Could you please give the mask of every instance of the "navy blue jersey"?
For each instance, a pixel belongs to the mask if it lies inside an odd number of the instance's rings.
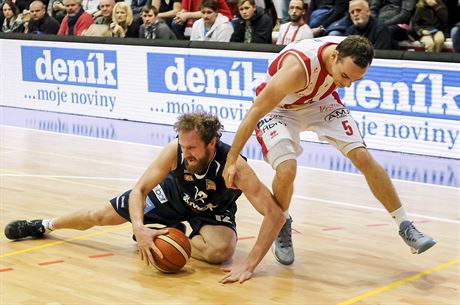
[[[180,145],[178,145],[177,160],[177,166],[175,170],[171,171],[165,179],[160,184],[161,188],[156,187],[149,193],[148,197],[155,196],[152,200],[156,199],[163,203],[169,201],[172,206],[177,212],[192,216],[193,215],[212,215],[219,214],[229,209],[243,192],[239,190],[227,188],[222,174],[230,146],[224,143],[219,141],[216,146],[216,153],[205,173],[201,174],[191,174],[185,168],[184,162]]]

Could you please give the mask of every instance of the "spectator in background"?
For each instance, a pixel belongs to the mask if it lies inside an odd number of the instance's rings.
[[[351,0],[349,3],[349,14],[353,23],[346,31],[346,35],[357,35],[366,37],[373,45],[375,49],[392,49],[393,47],[390,30],[381,22],[371,16],[369,5],[366,0]]]
[[[100,0],[99,6],[100,10],[98,15],[100,15],[94,19],[94,23],[97,24],[101,24],[110,25],[112,22],[113,8],[115,5],[115,1],[113,0]]]
[[[64,0],[64,4],[66,8],[67,14],[62,21],[57,35],[64,36],[81,36],[82,32],[88,28],[93,22],[92,16],[88,13],[85,12],[82,6],[82,0]]]
[[[28,24],[27,33],[36,34],[53,34],[53,35],[57,34],[60,27],[59,22],[52,17],[47,14],[45,5],[41,1],[37,0],[31,3],[30,6],[31,19]]]
[[[155,39],[176,40],[177,38],[167,24],[163,20],[158,17],[158,9],[154,6],[148,5],[143,8],[141,15],[143,22],[139,29],[139,37],[147,39]]]
[[[329,34],[328,30],[327,30],[329,26],[347,16],[348,0],[311,0],[309,8],[308,23],[311,28],[313,32],[314,37],[324,36]],[[344,21],[348,21],[345,18]]]
[[[235,20],[234,27],[234,32],[230,40],[232,42],[257,43],[272,43],[272,35],[273,23],[271,17],[266,14],[262,8],[256,6],[254,0],[239,0],[238,6],[239,8],[239,16],[237,20]]]
[[[200,6],[200,10],[202,14],[202,18],[194,22],[192,28],[190,40],[193,41],[210,41],[229,42],[233,32],[233,27],[231,23],[228,18],[219,13],[218,8],[218,4],[212,0],[203,0]]]
[[[195,20],[201,19],[202,15],[200,10],[201,0],[182,0],[182,10],[177,13],[171,24],[172,29],[178,39],[186,39],[186,36],[191,36],[187,29],[191,31],[191,28]],[[232,17],[231,11],[225,0],[214,0],[218,5],[219,11],[222,15],[227,16],[231,21]]]
[[[94,15],[99,10],[98,5],[99,7],[99,0],[82,0],[82,6],[85,11],[86,12],[92,15]]]
[[[274,29],[274,31],[280,30],[279,29],[281,25],[290,21],[289,14],[288,9],[289,11],[289,0],[273,0],[273,6],[275,10],[277,19]]]
[[[62,0],[50,0],[48,5],[47,7],[47,11],[49,15],[55,19],[60,23],[61,23],[66,14],[66,10]]]
[[[4,18],[2,25],[0,29],[0,32],[7,33],[20,33],[24,32],[24,27],[18,6],[10,0],[6,0],[2,6],[2,10]]]
[[[141,14],[143,7],[149,3],[151,1],[147,0],[132,0],[131,5],[132,12],[133,14],[133,18],[135,21],[141,18]]]
[[[131,8],[127,3],[123,2],[119,2],[115,4],[113,9],[112,20],[113,21],[110,26],[112,32],[114,37],[118,37],[122,38],[127,37],[134,37],[139,38],[139,24],[136,22],[134,22],[133,15]]]
[[[460,22],[456,24],[455,24],[451,30],[451,33],[452,45],[455,53],[460,53]]]
[[[174,17],[176,17],[176,14],[182,10],[182,1],[180,0],[152,0],[152,5],[157,8],[159,8],[158,18],[160,18],[164,20],[169,27],[171,27],[171,24]]]
[[[445,39],[444,31],[447,31],[448,17],[447,9],[442,0],[418,0],[415,13],[411,20],[410,28],[410,32],[412,36],[420,41],[424,46],[426,52],[440,52],[443,46]]]
[[[387,26],[390,31],[393,40],[400,41],[408,39],[407,31],[409,27],[410,20],[413,14],[415,7],[416,0],[369,0],[371,12],[372,16],[376,18]]]
[[[308,38],[313,38],[313,33],[310,27],[306,24],[304,20],[305,16],[305,12],[303,0],[291,0],[289,4],[289,8],[288,12],[291,21],[289,23],[285,23],[280,26],[279,32],[276,44],[279,45],[286,45],[291,42],[300,40]]]

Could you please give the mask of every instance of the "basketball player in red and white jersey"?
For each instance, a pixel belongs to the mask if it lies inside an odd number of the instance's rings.
[[[340,100],[336,87],[349,87],[353,82],[362,79],[373,59],[373,47],[366,38],[358,36],[350,36],[345,39],[338,37],[327,37],[316,39],[308,39],[289,44],[269,65],[266,80],[257,88],[254,102],[238,129],[227,157],[227,162],[223,174],[228,187],[233,187],[233,178],[236,173],[235,163],[241,150],[254,130],[263,150],[264,158],[276,171],[272,186],[275,198],[285,213],[286,221],[271,249],[276,258],[281,264],[289,265],[295,262],[291,236],[291,219],[288,210],[293,192],[293,186],[297,165],[296,158],[301,154],[300,133],[307,130],[315,132],[321,140],[327,141],[343,153],[363,173],[372,192],[396,221],[400,235],[410,247],[413,253],[421,253],[432,247],[436,242],[430,237],[418,231],[409,220],[391,181],[384,169],[376,162],[367,150],[357,125],[349,111]]]

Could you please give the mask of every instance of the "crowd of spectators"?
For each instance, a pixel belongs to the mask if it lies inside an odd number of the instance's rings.
[[[421,44],[426,52],[442,52],[447,38],[451,41],[452,51],[460,52],[460,0],[123,0],[0,0],[0,18],[1,32],[10,33],[50,34],[78,36],[131,37],[150,39],[188,39],[196,41],[209,41],[276,44],[283,45],[302,39],[329,35],[334,36],[360,35],[368,38],[377,49],[399,49],[401,41],[412,41]]]

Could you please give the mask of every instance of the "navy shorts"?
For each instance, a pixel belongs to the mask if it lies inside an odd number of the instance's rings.
[[[230,204],[225,211],[221,212],[217,211],[214,213],[206,212],[208,213],[197,214],[187,208],[185,204],[181,202],[174,203],[164,197],[161,201],[151,191],[146,198],[146,202],[144,210],[144,224],[162,224],[168,226],[176,224],[183,221],[187,221],[193,229],[189,236],[191,238],[198,234],[203,225],[221,225],[231,228],[236,234],[236,225],[235,216],[237,208],[236,203]],[[121,195],[110,200],[112,206],[118,214],[128,221],[130,221],[129,210],[129,196],[131,189]],[[157,192],[159,187],[162,192],[160,185],[153,190]]]

